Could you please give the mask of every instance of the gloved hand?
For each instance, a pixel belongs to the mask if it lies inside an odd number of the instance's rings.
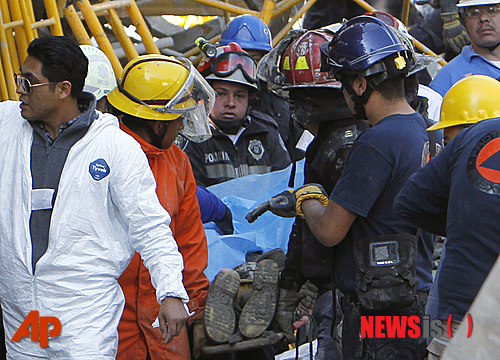
[[[226,210],[224,215],[222,219],[213,222],[219,227],[219,228],[224,235],[229,235],[234,233],[233,221],[232,220],[232,214],[229,208],[226,205]]]
[[[448,12],[446,13],[442,13],[441,16],[444,22],[443,29],[443,39],[445,43],[453,52],[457,54],[461,52],[463,46],[470,44],[470,39],[467,31],[460,21],[458,13],[454,12]]]
[[[299,318],[304,315],[312,313],[313,306],[316,299],[318,295],[318,290],[317,286],[313,283],[311,281],[307,280],[300,289],[298,293],[304,297],[300,302],[297,307],[296,312]]]
[[[301,208],[302,202],[309,199],[318,199],[325,207],[328,203],[328,196],[323,187],[319,184],[307,184],[295,190],[288,189],[261,204],[249,212],[245,217],[248,222],[252,223],[262,214],[269,210],[276,215],[283,217],[295,217],[298,215],[305,217]]]

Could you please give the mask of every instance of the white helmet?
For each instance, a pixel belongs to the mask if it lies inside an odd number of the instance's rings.
[[[116,85],[116,78],[111,63],[105,53],[96,47],[88,45],[80,45],[80,47],[89,61],[88,70],[88,74],[85,81],[84,91],[92,93],[96,98],[98,102],[102,97],[107,96]]]
[[[460,0],[458,4],[457,5],[458,8],[465,7],[476,6],[487,5],[500,4],[500,0]]]

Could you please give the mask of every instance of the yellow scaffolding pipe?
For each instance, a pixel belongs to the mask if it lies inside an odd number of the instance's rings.
[[[118,15],[114,9],[110,9],[108,14],[106,18],[111,26],[114,33],[122,47],[124,51],[126,56],[129,61],[139,56],[137,51],[129,37],[125,32],[123,25]],[[122,74],[117,74],[118,77]]]
[[[8,50],[10,55],[10,61],[14,72],[19,73],[20,71],[19,64],[19,60],[17,56],[16,44],[14,38],[12,29],[8,29],[3,26],[5,30],[7,45]],[[2,14],[1,19],[4,24],[11,21],[10,16],[8,4],[6,0],[0,0],[0,10]]]
[[[217,8],[221,10],[227,11],[235,14],[240,15],[248,14],[256,16],[260,18],[261,14],[259,12],[247,9],[248,8],[243,8],[233,5],[214,0],[194,0],[194,1],[207,5]]]
[[[304,0],[283,0],[277,4],[273,12],[272,17],[273,18],[286,11],[299,3],[303,1]]]
[[[162,54],[158,48],[155,43],[142,15],[134,0],[130,0],[130,6],[126,8],[133,25],[136,27],[137,32],[141,37],[143,43],[147,52],[153,54]]]
[[[1,56],[2,66],[0,66],[1,73],[0,74],[0,89],[2,100],[13,99],[17,99],[16,91],[14,81],[13,74],[14,72],[11,65],[11,58],[9,53],[9,49],[7,44],[7,40],[5,31],[3,27],[3,21],[4,20],[0,19],[2,27],[0,31],[0,40]],[[2,15],[0,18],[3,17],[3,10]]]
[[[32,24],[35,22],[35,18],[34,13],[32,2],[29,0],[24,0],[28,2],[26,2],[26,7],[28,11],[28,15],[30,20],[31,25]],[[36,28],[32,28],[32,33],[34,38],[37,38],[38,36],[38,32]]]
[[[72,4],[63,9],[63,13],[70,26],[73,33],[77,41],[81,45],[93,45],[88,34],[74,7]]]
[[[294,16],[273,39],[273,47],[277,45],[282,38],[287,34],[298,19],[302,17],[305,12],[314,4],[316,0],[308,0]]]
[[[54,35],[58,36],[62,36],[64,35],[61,24],[59,12],[55,0],[44,0],[44,2],[47,14],[48,19],[54,19],[55,23],[54,24],[50,26],[51,34]]]
[[[84,0],[76,2],[81,11],[91,32],[95,38],[99,45],[99,47],[108,57],[112,65],[115,74],[121,74],[123,69],[98,19],[91,6],[89,0]]]
[[[28,45],[27,36],[25,32],[24,26],[16,26],[15,30],[16,38],[15,37],[17,48],[17,52],[20,60],[23,61],[27,56],[27,49]],[[6,6],[10,9],[12,21],[22,20],[22,16],[20,6],[18,0],[14,0],[9,2],[6,0],[2,0],[9,4]]]
[[[19,3],[22,17],[23,21],[23,24],[28,44],[36,37],[38,36],[38,34],[34,35],[31,26],[31,21],[25,0],[19,0]]]
[[[265,24],[268,25],[271,19],[275,5],[276,0],[264,0],[261,13],[259,17],[260,17]]]

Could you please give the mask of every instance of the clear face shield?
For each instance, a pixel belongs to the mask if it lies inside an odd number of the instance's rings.
[[[181,135],[194,142],[202,142],[207,140],[212,136],[209,124],[209,116],[215,103],[215,92],[212,88],[189,61],[190,69],[190,74],[181,92],[184,90],[185,96],[190,96],[195,103],[193,103],[189,110],[183,112],[184,122],[184,128],[181,132]],[[179,99],[184,98],[183,94],[179,94]]]

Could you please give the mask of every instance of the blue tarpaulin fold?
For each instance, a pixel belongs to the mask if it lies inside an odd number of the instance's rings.
[[[204,224],[208,243],[208,265],[205,273],[211,281],[222,268],[232,268],[244,262],[246,254],[250,252],[262,251],[264,252],[276,248],[282,248],[286,254],[289,236],[295,218],[283,218],[275,215],[268,211],[262,215],[252,224],[248,223],[245,217],[248,212],[263,202],[288,188],[288,184],[291,172],[291,165],[283,170],[264,174],[250,175],[212,186],[207,188],[221,199],[232,211],[235,233],[231,235],[221,235],[214,223]],[[295,186],[303,185],[303,174],[304,160],[297,163],[297,172],[295,178]]]

